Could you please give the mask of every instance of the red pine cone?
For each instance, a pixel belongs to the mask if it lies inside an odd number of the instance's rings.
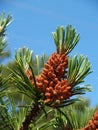
[[[60,81],[53,87],[50,86],[46,88],[45,97],[46,95],[45,103],[53,102],[57,103],[56,102],[60,101],[60,102],[65,99],[68,99],[72,94],[71,90],[71,86],[68,86],[67,84],[67,80],[63,80],[61,81]]]
[[[45,101],[44,99],[45,103],[55,102],[54,103],[59,101],[60,102],[65,99],[68,99],[72,94],[71,90],[71,86],[68,85],[67,82],[65,74],[66,74],[66,70],[68,66],[68,56],[67,56],[64,54],[59,54],[55,52],[55,53],[52,54],[47,62],[44,67],[41,73],[41,74],[36,77],[36,82],[37,86],[39,89],[39,91],[45,94]],[[34,82],[32,78],[32,74],[28,71],[26,72],[28,77],[31,81],[34,86]]]
[[[54,71],[54,72],[59,79],[64,78],[65,78],[66,68],[67,70],[68,64],[68,56],[67,56],[64,54],[59,54],[55,52],[50,56],[50,57],[47,63],[48,65],[52,66],[52,67]]]
[[[98,130],[98,109],[93,116],[94,117],[90,120],[89,121],[88,125],[84,128],[80,130]]]

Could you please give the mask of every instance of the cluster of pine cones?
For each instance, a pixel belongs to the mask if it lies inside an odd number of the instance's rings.
[[[44,103],[45,101],[45,103],[49,103],[53,102],[55,103],[59,102],[59,103],[63,101],[63,100],[70,99],[68,98],[72,95],[71,88],[72,88],[71,85],[68,84],[67,77],[66,77],[68,66],[68,56],[63,53],[61,54],[54,52],[50,57],[47,62],[44,66],[44,67],[40,75],[36,76],[36,84],[40,92],[44,93],[45,97]],[[28,77],[31,81],[34,86],[34,80],[30,71],[28,70],[26,70],[26,73]]]

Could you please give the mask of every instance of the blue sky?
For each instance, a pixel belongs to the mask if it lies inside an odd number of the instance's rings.
[[[57,26],[60,25],[66,26],[66,25],[70,24],[77,29],[77,33],[80,33],[80,37],[81,37],[79,42],[75,49],[72,51],[70,55],[73,55],[77,53],[80,55],[81,54],[88,56],[92,66],[93,73],[89,75],[86,79],[86,83],[92,84],[93,88],[93,92],[89,93],[88,93],[84,96],[91,99],[91,105],[94,106],[98,104],[98,68],[97,64],[98,54],[98,10],[98,1],[96,0],[27,0],[0,0],[0,12],[4,11],[6,15],[10,13],[13,17],[13,21],[7,30],[9,47],[11,51],[12,55],[10,59],[8,60],[12,60],[14,56],[15,49],[21,48],[21,47],[25,46],[29,48],[35,52],[33,53],[40,55],[44,53],[48,54],[49,55],[55,51],[55,47],[52,36],[52,32],[55,31]]]

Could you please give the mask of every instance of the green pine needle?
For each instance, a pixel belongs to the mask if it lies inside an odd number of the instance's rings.
[[[70,85],[74,86],[80,83],[84,82],[84,78],[89,74],[92,72],[91,69],[91,65],[87,57],[82,56],[82,54],[78,59],[78,56],[76,55],[72,58],[73,57],[69,57],[68,62],[68,81]]]
[[[6,33],[5,34],[6,30],[6,28],[10,23],[12,18],[9,14],[5,19],[5,17],[4,13],[1,13],[0,16],[0,58],[4,58],[5,57],[10,55],[8,54],[10,54],[8,50],[5,50],[7,46]]]
[[[65,53],[66,55],[72,51],[73,49],[77,44],[78,43],[80,38],[79,34],[76,34],[76,31],[74,27],[73,29],[71,25],[68,25],[66,28],[66,32],[65,34],[65,30],[63,26],[58,26],[56,30],[57,31],[52,33],[53,37],[56,47],[58,53]]]
[[[12,16],[10,15],[8,15],[5,19],[5,15],[6,14],[2,13],[0,15],[0,36],[4,36],[5,35],[6,27],[10,24],[12,20]]]

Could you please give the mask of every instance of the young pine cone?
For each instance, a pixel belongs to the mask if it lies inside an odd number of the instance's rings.
[[[94,117],[90,120],[89,121],[88,125],[84,128],[80,130],[98,130],[98,109],[93,116]]]
[[[59,54],[55,52],[55,53],[52,54],[47,62],[44,67],[40,75],[39,76],[38,75],[36,79],[38,87],[41,89],[42,88],[44,88],[43,92],[44,91],[46,91],[46,88],[50,86],[53,87],[59,82],[63,79],[64,79],[66,74],[66,70],[68,66],[68,57],[64,54]]]
[[[40,75],[36,76],[36,84],[39,89],[40,92],[44,93],[45,97],[44,103],[45,101],[45,103],[58,102],[56,101],[62,102],[62,100],[67,99],[72,95],[71,88],[72,87],[68,85],[66,77],[66,74],[67,70],[66,72],[68,65],[68,56],[67,56],[64,54],[59,54],[55,52],[55,53],[52,54],[47,62],[44,67]],[[27,75],[28,77],[31,81],[34,86],[34,81],[33,81],[31,73],[27,71],[28,72]]]
[[[66,99],[70,99],[68,98],[72,95],[71,90],[71,86],[68,86],[67,84],[67,80],[63,80],[59,82],[53,87],[50,86],[46,88],[45,94],[46,98],[44,102],[47,103],[52,102],[57,103],[58,101],[62,102],[62,100]]]

